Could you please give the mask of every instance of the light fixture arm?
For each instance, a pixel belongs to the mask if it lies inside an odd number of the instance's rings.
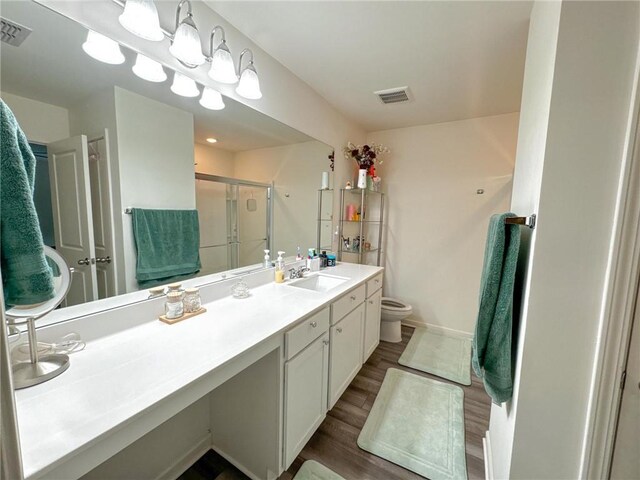
[[[187,17],[192,17],[192,6],[190,0],[181,0],[177,6],[174,33],[178,28],[180,24],[181,10],[185,3],[187,4]]]
[[[254,58],[253,53],[249,48],[245,48],[241,53],[239,57],[238,66],[238,76],[239,78],[242,72],[242,61],[243,57],[246,53],[250,55],[249,65],[253,65],[254,61]]]
[[[209,57],[213,57],[214,49],[214,38],[217,31],[219,31],[221,35],[221,39],[220,44],[222,44],[226,43],[225,31],[224,30],[222,26],[218,25],[216,26],[215,26],[211,32],[210,36],[210,40],[209,47],[210,45],[209,53]]]

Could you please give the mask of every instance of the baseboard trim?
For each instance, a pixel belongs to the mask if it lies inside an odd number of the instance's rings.
[[[485,476],[486,480],[493,480],[494,476],[492,460],[492,456],[490,436],[490,432],[486,431],[485,437],[483,439],[483,448],[484,458]]]
[[[473,334],[468,332],[458,330],[438,325],[431,324],[414,320],[409,318],[402,321],[402,324],[412,327],[421,327],[428,328],[435,332],[445,333],[468,338],[473,338]]]
[[[254,480],[261,480],[261,478],[255,475],[252,471],[245,467],[242,463],[238,461],[232,456],[228,454],[223,450],[217,447],[214,442],[211,446],[212,449],[221,456],[233,465],[239,470],[251,479]]]
[[[203,438],[180,458],[160,474],[155,480],[175,480],[187,470],[203,455],[212,448],[211,441],[211,435],[209,433]]]

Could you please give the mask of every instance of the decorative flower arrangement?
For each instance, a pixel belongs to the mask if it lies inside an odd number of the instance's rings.
[[[375,172],[375,165],[383,163],[382,155],[391,152],[389,148],[380,144],[371,143],[370,145],[354,145],[353,143],[349,142],[343,150],[345,158],[349,160],[354,159],[358,165],[358,168],[367,170],[367,175],[373,178],[377,178]]]

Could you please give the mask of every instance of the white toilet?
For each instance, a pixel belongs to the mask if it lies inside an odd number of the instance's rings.
[[[412,306],[403,302],[398,299],[389,297],[382,297],[381,306],[381,319],[380,340],[388,342],[397,343],[401,341],[401,322],[412,314]]]

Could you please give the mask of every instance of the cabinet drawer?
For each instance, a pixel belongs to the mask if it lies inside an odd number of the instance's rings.
[[[366,288],[364,284],[347,293],[339,299],[334,302],[331,307],[332,311],[331,324],[334,325],[350,312],[363,302],[365,299]]]
[[[328,307],[304,320],[298,325],[285,333],[285,340],[286,360],[290,359],[321,335],[328,330],[330,321],[330,312]]]
[[[383,284],[383,273],[381,272],[367,282],[366,294],[368,298],[374,293],[381,288]]]

